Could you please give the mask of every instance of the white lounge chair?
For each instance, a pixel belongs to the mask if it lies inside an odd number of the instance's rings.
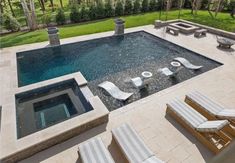
[[[114,139],[121,148],[122,151],[127,159],[129,163],[164,163],[164,162],[157,158],[154,154],[144,143],[138,135],[128,124],[125,123],[119,127],[112,129],[112,134],[114,138]]]
[[[125,101],[131,96],[133,95],[133,93],[129,93],[121,91],[116,85],[111,82],[107,81],[104,82],[98,85],[101,88],[105,89],[110,95],[116,99],[120,100]]]
[[[171,77],[175,75],[169,68],[165,67],[166,68],[162,68],[157,71],[160,72],[165,75]]]
[[[104,145],[101,139],[101,138],[97,137],[99,138],[93,138],[79,145],[78,149],[83,163],[114,163],[114,161],[111,155]]]
[[[143,81],[140,77],[135,77],[137,78],[132,78],[131,81],[136,88],[141,89],[145,87],[145,85]]]
[[[195,91],[186,95],[186,97],[185,101],[191,106],[206,117],[210,119],[225,119],[229,120],[231,125],[234,127],[235,127],[235,109],[229,109],[226,107],[212,100],[208,97],[197,91]],[[235,136],[235,131],[234,134]]]
[[[194,65],[191,63],[186,59],[182,57],[176,57],[178,58],[174,58],[174,60],[179,62],[185,67],[189,69],[196,70],[197,70],[203,67],[204,66],[200,66]]]
[[[230,144],[232,140],[226,133],[229,126],[229,122],[226,120],[220,120],[210,121],[202,115],[187,104],[179,100],[173,100],[173,101],[167,104],[167,113],[171,115],[182,125],[190,132],[195,136],[211,150],[216,153],[220,153],[219,152]]]

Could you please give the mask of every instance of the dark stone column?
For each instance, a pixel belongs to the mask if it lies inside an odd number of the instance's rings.
[[[47,29],[49,41],[50,46],[56,46],[60,45],[60,43],[59,32],[58,34],[59,31],[57,27],[48,27]]]
[[[125,21],[119,18],[118,18],[114,20],[115,24],[115,35],[123,35],[124,33],[125,25]]]

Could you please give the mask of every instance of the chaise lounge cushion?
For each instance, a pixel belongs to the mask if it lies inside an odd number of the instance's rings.
[[[235,110],[233,109],[229,109],[223,106],[218,103],[215,102],[206,96],[201,93],[197,91],[194,91],[194,92],[187,94],[186,97],[191,101],[192,101],[198,105],[202,108],[209,114],[212,116],[216,116],[220,118],[231,119],[235,119]]]
[[[114,163],[114,161],[111,156],[111,155],[106,148],[103,143],[101,139],[102,138],[93,138],[79,145],[79,152],[81,156],[83,163]]]
[[[116,141],[119,145],[123,151],[123,152],[127,158],[130,163],[140,163],[149,158],[155,155],[154,154],[154,153],[148,149],[146,145],[144,143],[139,137],[137,133],[127,124],[124,124],[119,127],[112,130],[113,135]]]
[[[218,117],[225,118],[226,120],[226,118],[235,120],[235,110],[233,109],[226,109],[224,110],[223,110],[218,113],[217,114]]]
[[[153,156],[143,161],[142,163],[165,163],[163,161],[159,159],[155,156]]]
[[[187,104],[177,99],[176,99],[167,104],[168,108],[169,106],[171,110],[172,111],[180,117],[181,117],[182,120],[190,126],[195,129],[196,128],[203,123],[207,121],[207,119],[199,113],[192,108]]]
[[[197,131],[202,132],[215,132],[221,129],[228,124],[230,123],[226,120],[219,120],[217,121],[208,121],[203,123],[196,128]]]
[[[214,116],[218,113],[225,109],[227,109],[223,107],[223,106],[217,103],[216,103],[206,96],[197,91],[193,91],[195,92],[192,92],[186,95],[187,98],[196,103],[207,112],[211,115]]]

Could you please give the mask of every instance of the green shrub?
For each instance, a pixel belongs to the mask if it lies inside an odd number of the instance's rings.
[[[132,14],[133,7],[132,2],[131,0],[126,0],[124,8],[124,13],[125,15]]]
[[[105,8],[104,6],[105,10],[105,17],[110,17],[114,16],[114,10],[112,5],[112,1],[111,0],[107,0],[106,4],[105,2]]]
[[[149,0],[143,0],[142,3],[141,11],[143,12],[147,12],[149,8],[148,1]]]
[[[60,8],[59,8],[56,14],[56,22],[58,25],[62,25],[65,24],[66,21],[64,11]]]
[[[13,18],[10,14],[7,13],[3,14],[2,19],[3,22],[0,23],[3,23],[4,27],[8,30],[13,31],[19,31],[20,29],[20,24],[14,17]]]
[[[81,21],[85,21],[89,20],[89,14],[88,10],[87,10],[85,5],[83,5],[80,12]]]
[[[137,14],[138,13],[139,13],[141,8],[140,5],[140,1],[139,0],[135,0],[133,8],[133,13]]]
[[[42,23],[47,25],[48,26],[49,26],[51,22],[51,18],[52,18],[50,14],[44,14],[42,17]]]
[[[124,11],[122,3],[120,0],[118,0],[115,7],[115,15],[118,16],[122,16],[124,13]]]
[[[78,10],[76,6],[72,6],[71,8],[70,17],[71,22],[72,22],[76,23],[80,21],[81,17]]]
[[[159,6],[158,5],[156,0],[150,0],[149,7],[149,11],[157,11]]]
[[[97,3],[96,10],[96,14],[98,19],[104,18],[105,16],[105,11],[104,13],[105,9],[104,11],[104,6],[102,1],[101,1]]]
[[[96,19],[96,9],[95,5],[91,5],[89,9],[89,13],[88,16],[89,14],[89,19],[92,20]]]

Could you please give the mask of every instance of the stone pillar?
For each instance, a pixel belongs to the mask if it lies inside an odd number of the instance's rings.
[[[155,20],[155,23],[154,24],[155,28],[160,28],[166,25],[165,22],[164,22],[160,20]]]
[[[47,29],[49,41],[50,46],[56,46],[60,45],[59,33],[57,32],[59,31],[57,27],[48,27]]]
[[[115,24],[115,35],[123,35],[124,34],[125,22],[125,21],[119,18],[118,18],[114,20]]]

